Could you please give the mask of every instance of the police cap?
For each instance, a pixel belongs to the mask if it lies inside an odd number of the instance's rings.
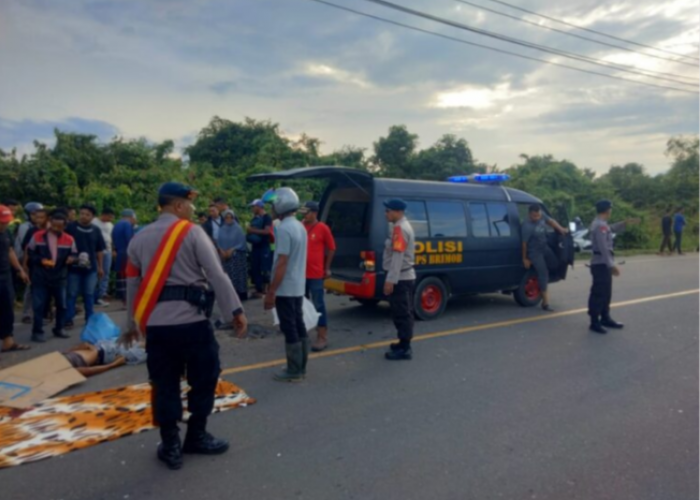
[[[601,200],[596,203],[596,209],[597,213],[602,213],[606,212],[611,209],[613,205],[611,201],[607,200]]]
[[[403,200],[397,199],[394,199],[384,202],[384,206],[389,210],[396,211],[405,211],[407,207],[407,205]]]
[[[197,191],[192,187],[176,182],[166,182],[160,186],[158,193],[159,205],[164,205],[174,198],[178,198],[192,200],[196,197]]]

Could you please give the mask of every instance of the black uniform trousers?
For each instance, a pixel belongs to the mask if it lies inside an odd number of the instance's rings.
[[[147,327],[146,338],[147,366],[152,387],[152,398],[154,421],[163,429],[174,428],[182,418],[181,379],[185,374],[190,388],[188,395],[188,409],[191,414],[189,423],[204,426],[214,406],[215,391],[220,374],[219,346],[215,338],[213,329],[209,320],[189,324]]]
[[[409,344],[413,337],[414,325],[414,298],[415,280],[404,280],[397,283],[394,287],[393,293],[389,297],[392,319],[396,328],[399,340],[404,344]]]
[[[0,274],[0,339],[4,339],[13,335],[14,318],[14,287],[10,275],[4,275]]]
[[[284,335],[286,344],[295,344],[308,337],[308,334],[305,325],[303,315],[303,305],[304,297],[281,297],[277,296],[275,302],[275,306],[280,324],[280,329]]]
[[[612,295],[612,284],[613,278],[611,270],[606,264],[595,264],[590,266],[590,268],[593,280],[589,298],[589,313],[592,322],[598,322],[602,318],[607,320],[610,316],[610,306]]]

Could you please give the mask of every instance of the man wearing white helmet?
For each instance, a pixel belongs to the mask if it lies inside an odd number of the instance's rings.
[[[290,188],[283,187],[275,190],[269,190],[262,200],[272,203],[274,215],[281,221],[276,231],[276,244],[271,281],[268,292],[265,297],[264,306],[266,310],[276,309],[280,323],[280,328],[285,336],[287,367],[280,373],[275,375],[275,380],[292,382],[301,381],[305,376],[310,344],[303,317],[303,300],[305,292],[307,251],[307,234],[305,228],[295,217],[300,205],[298,195]]]

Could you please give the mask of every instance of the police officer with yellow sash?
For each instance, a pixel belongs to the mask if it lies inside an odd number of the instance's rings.
[[[170,181],[160,187],[157,199],[162,213],[157,220],[137,233],[128,247],[127,280],[127,301],[129,324],[128,340],[141,336],[146,336],[147,365],[153,391],[153,412],[163,440],[158,449],[158,458],[171,469],[179,469],[183,464],[182,452],[212,455],[224,453],[229,447],[228,443],[205,432],[207,419],[213,408],[215,392],[220,373],[219,347],[209,320],[215,295],[225,321],[232,322],[239,335],[244,335],[248,324],[239,298],[222,268],[214,246],[202,228],[191,222],[195,212],[193,202],[197,193],[193,188]],[[180,440],[178,424],[182,417],[181,379],[185,374],[190,388],[188,395],[188,408],[191,415],[184,444]]]

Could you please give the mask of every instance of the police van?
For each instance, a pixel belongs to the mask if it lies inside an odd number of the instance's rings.
[[[326,290],[351,296],[362,305],[373,306],[384,300],[383,287],[385,276],[381,266],[385,242],[389,234],[383,202],[398,197],[407,203],[406,216],[414,230],[416,239],[415,260],[417,277],[415,299],[416,317],[425,320],[434,319],[442,314],[450,297],[469,294],[501,292],[512,294],[519,305],[529,307],[538,305],[541,296],[534,270],[525,270],[522,260],[521,223],[528,215],[528,206],[538,203],[547,211],[539,199],[527,193],[500,185],[504,174],[480,174],[454,177],[444,182],[376,178],[370,173],[350,168],[330,166],[326,167],[308,167],[251,176],[249,181],[286,181],[294,179],[324,179],[329,181],[321,200],[320,220],[329,225],[336,240],[337,250],[332,266],[332,278],[325,281]],[[550,270],[550,283],[565,279],[569,265],[573,264],[574,253],[570,235],[562,236],[548,227],[550,246],[557,257],[557,266]],[[568,221],[560,217],[559,222],[566,227]]]

